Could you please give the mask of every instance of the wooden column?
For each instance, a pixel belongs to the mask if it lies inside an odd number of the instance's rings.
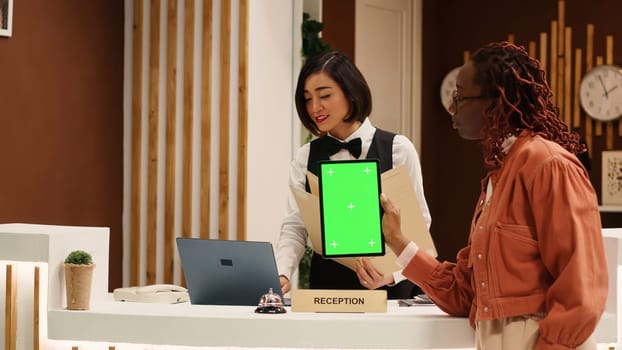
[[[575,51],[574,79],[574,92],[573,103],[574,101],[573,110],[573,128],[580,128],[581,124],[581,120],[580,118],[581,114],[580,99],[580,83],[582,75],[581,69],[582,63],[582,51],[579,47]]]
[[[131,159],[130,230],[130,285],[137,285],[140,280],[140,266],[141,244],[140,234],[141,228],[140,220],[141,216],[141,175],[142,135],[142,61],[143,53],[142,48],[143,26],[143,0],[134,0],[134,7],[133,46],[132,69],[132,126]]]
[[[613,150],[614,132],[614,125],[615,121],[610,121],[606,123],[606,150]],[[613,41],[613,35],[606,35],[606,49],[605,64],[613,64],[613,48],[614,50]]]
[[[246,240],[246,224],[247,220],[246,199],[247,188],[246,184],[247,180],[248,119],[248,16],[248,0],[239,0],[239,53],[238,74],[239,78],[238,89],[239,93],[238,98],[238,151],[237,166],[238,170],[237,183],[237,240]]]
[[[177,100],[176,96],[177,80],[177,15],[178,11],[177,4],[177,0],[168,0],[167,27],[167,42],[166,53],[167,57],[166,76],[166,127],[165,168],[164,243],[164,279],[165,283],[173,283],[174,275],[175,237],[176,237],[175,226],[175,198],[176,192],[175,188],[176,176],[175,172],[176,156],[176,108]]]
[[[540,42],[539,40],[540,45],[539,54],[540,52],[539,60],[543,69],[547,72],[548,56],[548,36],[546,32],[541,32],[540,35]],[[550,74],[546,74],[549,76],[549,80],[550,78]]]
[[[147,189],[147,232],[146,241],[147,251],[146,255],[147,263],[146,278],[147,284],[152,284],[156,283],[157,253],[157,220],[158,186],[158,167],[159,129],[159,89],[160,61],[159,57],[160,45],[160,0],[151,0],[151,10],[150,15],[151,27],[150,31],[149,78],[148,140]]]
[[[572,126],[572,106],[571,93],[572,63],[571,56],[572,58],[571,45],[572,31],[570,27],[566,27],[564,37],[565,42],[564,49],[564,60],[563,58],[564,65],[563,84],[564,88],[563,93],[564,99],[563,97],[564,108],[563,106],[564,114],[564,119],[567,125],[570,129]]]
[[[594,24],[588,24],[586,28],[586,50],[585,54],[586,56],[585,73],[589,72],[593,67],[593,50],[594,28]],[[586,144],[590,158],[592,157],[592,153],[593,123],[592,117],[586,114],[585,123],[585,134]]]
[[[192,233],[192,189],[193,129],[193,107],[194,63],[194,30],[195,0],[185,0],[184,15],[184,44],[183,55],[184,59],[183,78],[183,139],[182,172],[182,231],[181,233],[183,237],[191,237]]]
[[[213,0],[204,0],[203,7],[203,26],[202,30],[203,34],[202,53],[201,104],[201,158],[200,181],[200,238],[210,238],[210,214],[211,210],[210,201],[211,192],[210,190],[211,168],[211,135],[212,101],[211,97],[212,91],[212,69],[211,71],[213,42],[212,37],[213,13]]]
[[[17,311],[16,307],[17,289],[16,269],[17,268],[10,264],[6,266],[6,279],[5,284],[6,284],[5,307],[5,333],[4,337],[5,341],[4,348],[6,350],[16,350],[16,331]]]
[[[33,303],[33,350],[39,350],[45,348],[42,344],[43,339],[41,339],[40,328],[40,301],[41,297],[40,288],[40,267],[35,265],[34,270],[34,280]]]
[[[220,184],[219,189],[218,228],[218,239],[229,239],[229,194],[230,178],[229,162],[230,156],[229,152],[230,112],[230,69],[231,65],[230,58],[230,52],[231,0],[222,0],[221,5],[221,11],[220,42],[221,46],[220,55],[220,124],[219,135],[220,141],[219,164],[219,178]]]
[[[557,45],[558,37],[558,28],[557,21],[551,21],[551,55],[549,76],[551,91],[553,92],[552,101],[553,104],[556,104],[558,91],[557,90],[557,70],[558,58],[557,60],[558,52],[558,43]]]

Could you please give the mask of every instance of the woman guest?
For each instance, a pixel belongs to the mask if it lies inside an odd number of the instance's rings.
[[[299,118],[308,131],[319,137],[299,148],[291,164],[289,180],[291,186],[309,189],[305,174],[307,170],[317,175],[317,162],[324,160],[347,160],[373,158],[379,159],[382,172],[397,166],[406,165],[427,225],[430,226],[431,219],[423,191],[421,170],[417,153],[411,141],[403,135],[397,135],[374,127],[368,117],[371,113],[372,103],[370,90],[362,74],[347,56],[339,52],[331,52],[308,59],[300,71],[295,94],[295,102]],[[353,271],[343,265],[314,254],[311,265],[310,278],[310,287],[314,289],[365,289],[388,288],[388,298],[409,298],[418,293],[419,289],[403,277],[399,271],[392,274],[382,275],[371,266],[369,272],[376,278],[363,280]],[[294,198],[290,193],[277,247],[276,258],[284,294],[291,289],[291,277],[304,254],[308,235]]]
[[[589,338],[603,313],[607,294],[608,278],[597,199],[586,170],[577,157],[585,148],[561,120],[551,99],[552,95],[539,62],[529,57],[524,48],[503,42],[489,44],[478,50],[459,72],[453,102],[453,126],[463,139],[480,141],[488,173],[481,183],[481,194],[478,199],[471,225],[468,245],[457,253],[457,263],[439,262],[404,237],[399,226],[400,212],[385,195],[380,195],[384,207],[383,228],[387,244],[395,253],[406,277],[420,286],[438,306],[451,315],[468,317],[476,329],[476,349],[597,349]],[[358,269],[369,269],[368,261],[363,261]]]

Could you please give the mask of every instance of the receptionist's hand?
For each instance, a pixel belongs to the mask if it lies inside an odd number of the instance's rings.
[[[361,258],[357,261],[356,272],[358,277],[361,284],[365,287],[371,290],[376,289],[383,286],[393,284],[394,282],[393,274],[391,273],[384,275],[377,271],[369,259],[365,258]]]
[[[279,278],[280,283],[282,291],[283,294],[287,293],[290,290],[291,286],[289,279],[283,275],[280,275]]]

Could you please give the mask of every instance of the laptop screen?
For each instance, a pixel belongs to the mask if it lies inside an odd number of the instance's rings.
[[[257,306],[262,295],[267,293],[271,287],[274,292],[282,296],[272,245],[268,242],[229,240],[219,240],[178,237],[176,240],[191,303],[206,305],[250,305]]]

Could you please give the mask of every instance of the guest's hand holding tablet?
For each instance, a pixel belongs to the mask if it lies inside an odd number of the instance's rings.
[[[372,159],[365,160],[325,161],[319,163],[319,182],[322,249],[324,258],[367,256],[379,256],[385,254],[385,246],[381,228],[381,219],[382,213],[379,198],[381,191],[379,168],[379,161]]]

